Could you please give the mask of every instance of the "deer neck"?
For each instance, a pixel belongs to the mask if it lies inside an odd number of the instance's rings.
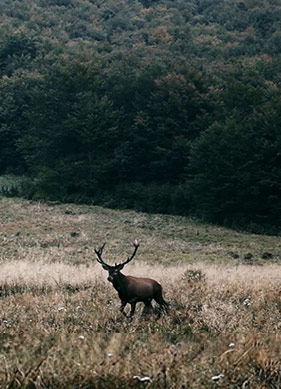
[[[125,275],[123,275],[120,271],[117,278],[116,276],[116,279],[114,279],[113,284],[114,288],[120,293],[122,293],[126,287],[127,283],[127,279]]]

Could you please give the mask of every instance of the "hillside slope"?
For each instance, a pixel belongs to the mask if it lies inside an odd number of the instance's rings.
[[[61,205],[15,199],[0,198],[0,351],[5,363],[0,366],[0,382],[6,386],[26,388],[35,386],[39,388],[77,387],[84,388],[135,388],[139,378],[149,377],[149,388],[206,388],[214,385],[214,380],[219,380],[219,387],[226,389],[232,386],[240,386],[250,378],[254,388],[280,387],[280,238],[235,232],[231,230],[200,223],[185,217],[143,214],[132,211],[116,211],[94,206]],[[124,274],[152,277],[162,283],[165,297],[171,304],[170,315],[160,315],[156,308],[149,316],[142,316],[142,305],[138,304],[134,320],[128,320],[119,311],[120,302],[116,292],[106,278],[106,273],[94,258],[93,249],[105,242],[104,257],[110,263],[123,260],[133,251],[129,242],[137,237],[140,241],[140,248],[132,263],[125,267]]]

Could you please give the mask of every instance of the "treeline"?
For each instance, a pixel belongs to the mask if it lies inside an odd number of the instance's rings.
[[[281,224],[281,65],[279,52],[281,47],[281,6],[278,1],[266,1],[260,5],[257,1],[203,0],[152,1],[106,0],[38,0],[14,1],[2,0],[0,7],[2,17],[0,32],[3,38],[0,44],[0,174],[24,175],[23,193],[26,197],[100,204],[117,207],[130,207],[142,211],[194,215],[209,221],[247,227],[256,230],[278,231]]]

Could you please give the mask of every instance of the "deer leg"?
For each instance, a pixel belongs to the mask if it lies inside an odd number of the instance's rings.
[[[162,290],[163,289],[159,290],[158,294],[154,297],[155,301],[160,305],[161,310],[167,312],[165,313],[169,313],[170,309],[170,308],[169,304],[165,301],[162,295]]]
[[[121,304],[120,308],[120,312],[125,316],[127,317],[126,313],[124,311],[125,307],[127,304],[127,302],[126,301],[122,301]]]
[[[168,303],[162,298],[163,299],[161,299],[157,301],[156,299],[157,302],[160,306],[161,310],[165,312],[165,313],[169,313],[170,311],[170,307]]]
[[[167,303],[163,298],[163,301],[161,307],[164,308],[165,312],[168,314],[170,311],[170,307],[169,303]]]
[[[136,305],[136,301],[134,300],[132,301],[130,301],[131,306],[131,310],[130,313],[129,318],[132,318],[135,312]]]
[[[151,302],[151,300],[149,300],[145,302],[145,306],[143,310],[142,315],[145,315],[151,312],[153,309]]]

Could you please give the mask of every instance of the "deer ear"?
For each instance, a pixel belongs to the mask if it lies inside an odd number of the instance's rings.
[[[102,264],[103,269],[108,270],[108,266],[104,264]]]
[[[117,266],[118,270],[122,270],[124,266],[124,264],[121,264]]]

